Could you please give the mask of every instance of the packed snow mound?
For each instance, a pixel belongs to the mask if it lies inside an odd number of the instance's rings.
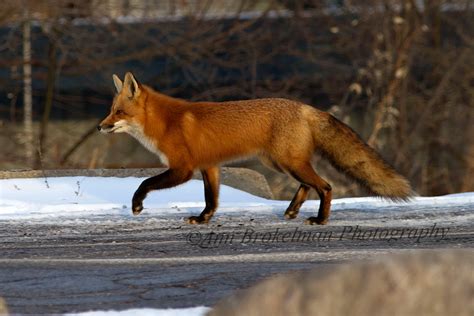
[[[131,217],[130,205],[133,194],[140,184],[146,178],[82,177],[58,177],[53,178],[7,179],[0,180],[0,220],[43,219],[55,219],[69,217],[77,218],[95,215],[105,216],[111,215]],[[152,209],[154,215],[176,213],[183,209],[201,208],[205,207],[204,196],[204,187],[202,181],[192,180],[175,188],[151,192],[144,201],[145,211]],[[277,209],[285,209],[288,205],[288,201],[267,200],[221,184],[219,213],[234,212],[257,212],[273,211]],[[333,199],[332,210],[353,209],[373,210],[395,204],[392,202],[373,197]],[[462,193],[438,197],[417,197],[408,204],[421,206],[442,204],[447,206],[451,205],[474,204],[474,193]],[[304,204],[304,208],[317,208],[320,201],[308,201]]]
[[[108,310],[110,311],[94,311],[78,313],[74,313],[64,314],[66,316],[133,316],[137,315],[144,316],[199,316],[204,315],[211,309],[207,307],[193,307],[191,308],[165,309],[142,308],[138,309],[132,309],[120,311]]]

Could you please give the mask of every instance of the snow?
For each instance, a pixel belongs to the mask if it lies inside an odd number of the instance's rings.
[[[0,180],[0,220],[15,219],[26,219],[30,218],[41,219],[67,217],[79,217],[93,214],[107,215],[111,214],[116,215],[132,216],[130,210],[131,199],[135,190],[145,178],[81,177],[61,177],[44,179],[39,178],[29,179],[12,179]],[[192,180],[187,183],[175,188],[150,193],[144,202],[145,208],[157,209],[159,213],[177,212],[177,208],[188,207],[204,207],[204,191],[202,181]],[[226,186],[221,186],[221,206],[243,207],[265,205],[267,201],[249,194]]]
[[[198,213],[205,207],[203,181],[193,180],[174,188],[150,193],[144,203],[145,208],[140,217],[134,217],[130,209],[131,197],[144,178],[82,177],[59,177],[57,178],[6,179],[0,180],[0,223],[7,226],[9,222],[26,221],[30,224],[51,222],[62,225],[92,222],[113,223],[128,222],[139,219],[156,220],[161,217],[164,222],[169,215],[187,216]],[[389,225],[437,225],[440,220],[451,225],[471,225],[474,221],[474,192],[434,197],[417,197],[407,203],[395,203],[378,198],[368,197],[336,199],[332,201],[333,218],[337,218],[332,225],[364,225],[368,227],[375,224],[379,226]],[[290,202],[264,199],[221,184],[219,215],[228,213],[236,215],[247,214],[265,216],[283,213]],[[118,311],[93,311],[67,315],[94,316],[110,316],[149,315],[172,316],[204,315],[210,308],[201,306],[192,308],[164,309],[143,308]],[[319,205],[319,201],[306,201],[301,212],[306,210],[312,214]]]
[[[193,307],[191,308],[169,309],[154,309],[150,308],[132,309],[121,311],[94,311],[78,313],[70,313],[64,315],[66,316],[132,316],[136,315],[145,316],[197,316],[206,315],[204,314],[211,309],[207,307]]]
[[[126,219],[132,217],[130,209],[131,198],[136,189],[145,178],[81,177],[59,177],[57,178],[6,179],[0,180],[0,220],[25,220],[56,221],[60,219],[70,218],[86,220],[94,216],[104,217],[114,215]],[[152,211],[153,216],[157,216],[169,214],[180,214],[184,209],[192,213],[197,212],[204,207],[204,190],[202,181],[192,180],[182,185],[174,188],[150,193],[144,203],[145,209],[142,214]],[[288,201],[267,200],[221,184],[219,213],[252,212],[271,212],[277,209],[287,208]],[[332,200],[332,211],[348,209],[368,211],[395,205],[393,202],[373,197],[364,197],[360,198],[348,198]],[[416,197],[406,205],[423,207],[440,205],[451,206],[470,204],[474,204],[474,193],[470,192],[437,197]],[[319,205],[319,201],[306,201],[304,208],[315,208]]]

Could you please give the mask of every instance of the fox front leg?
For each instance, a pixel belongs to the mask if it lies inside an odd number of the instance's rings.
[[[134,215],[139,215],[143,209],[143,201],[147,195],[150,191],[164,189],[173,187],[181,184],[190,180],[193,174],[193,170],[179,169],[168,169],[168,170],[156,176],[144,180],[134,194],[132,200],[132,211]]]
[[[201,170],[202,175],[204,184],[205,194],[205,199],[206,205],[204,209],[199,216],[192,216],[187,219],[187,222],[191,224],[203,224],[208,223],[214,214],[218,206],[219,187],[220,183],[219,180],[220,176],[220,172],[219,167],[212,167],[205,169]]]

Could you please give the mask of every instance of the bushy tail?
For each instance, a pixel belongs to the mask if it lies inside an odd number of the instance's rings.
[[[383,159],[377,152],[366,144],[351,128],[334,117],[326,113],[322,114],[323,119],[318,119],[313,135],[316,145],[316,151],[320,152],[339,170],[355,180],[367,189],[372,194],[394,200],[408,200],[413,193],[408,180],[399,174],[387,163]]]

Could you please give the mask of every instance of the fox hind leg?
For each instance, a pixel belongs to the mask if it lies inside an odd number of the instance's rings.
[[[303,184],[299,189],[285,214],[286,218],[291,218],[290,214],[294,214],[296,217],[297,211],[307,196],[307,189],[302,189],[302,186],[310,187],[316,190],[320,198],[320,205],[317,217],[310,217],[304,222],[311,225],[316,224],[323,225],[328,222],[330,213],[330,205],[332,196],[330,183],[328,183],[317,174],[309,162],[308,162],[296,168],[289,168],[289,173],[298,181]],[[304,190],[301,193],[300,190]]]
[[[301,184],[293,198],[289,206],[285,212],[284,215],[286,219],[293,219],[297,217],[300,208],[307,198],[310,188],[311,187],[305,184]],[[286,173],[283,167],[276,161],[267,156],[261,155],[259,158],[262,163],[270,169],[282,173]]]
[[[293,219],[297,217],[299,210],[302,205],[306,200],[310,189],[310,186],[309,186],[305,184],[301,184],[293,198],[289,206],[285,212],[284,215],[286,219]]]
[[[199,224],[208,223],[214,214],[218,206],[219,189],[219,185],[220,171],[218,167],[212,167],[205,169],[201,170],[202,175],[204,184],[206,205],[204,209],[199,216],[192,216],[188,218],[187,222],[191,224]]]

